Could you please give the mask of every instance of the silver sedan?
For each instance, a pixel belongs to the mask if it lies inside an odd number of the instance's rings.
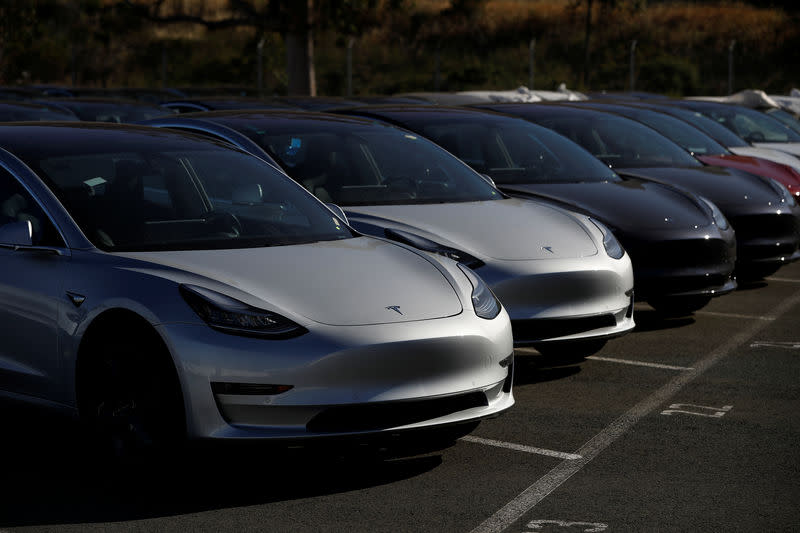
[[[445,433],[452,437],[470,431],[480,419],[496,415],[512,406],[513,344],[509,316],[482,280],[463,264],[382,239],[361,236],[303,188],[261,160],[217,142],[175,132],[136,126],[47,124],[0,126],[0,379],[0,395],[78,413],[113,447],[134,452],[191,438],[232,439],[271,439]]]
[[[363,233],[392,239],[438,255],[454,258],[474,268],[498,297],[511,317],[516,346],[535,346],[540,352],[571,358],[586,356],[601,349],[607,340],[633,330],[633,272],[629,256],[606,226],[590,217],[546,203],[508,197],[458,159],[427,140],[404,129],[366,119],[323,113],[235,111],[194,114],[149,121],[151,125],[192,131],[223,139],[279,165],[286,173],[324,201],[332,201],[344,209],[353,227]]]

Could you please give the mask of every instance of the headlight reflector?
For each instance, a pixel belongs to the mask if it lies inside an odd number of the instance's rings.
[[[480,260],[463,251],[448,247],[426,238],[405,231],[387,228],[384,231],[385,236],[392,240],[403,243],[422,250],[438,254],[447,257],[463,264],[471,268],[477,268],[485,264]]]
[[[715,204],[709,200],[703,197],[699,197],[709,208],[711,211],[712,217],[716,225],[722,230],[727,230],[729,226],[729,223],[726,218],[723,214]]]
[[[472,301],[475,312],[478,317],[486,319],[494,319],[499,313],[501,308],[500,303],[482,279],[478,276],[467,266],[459,263],[458,266],[469,280],[473,288],[471,296]]]
[[[622,258],[625,252],[622,246],[610,230],[602,223],[590,217],[591,222],[599,229],[603,236],[603,245],[607,253],[611,258],[618,259]]]
[[[278,314],[257,308],[212,290],[193,285],[184,284],[179,287],[180,293],[189,306],[211,327],[217,330],[234,335],[249,336],[272,339],[284,339],[298,336],[308,332],[305,328]]]
[[[793,196],[786,186],[781,183],[771,179],[769,181],[772,187],[780,194],[782,199],[786,204],[787,206],[792,207],[796,204],[796,202]]]

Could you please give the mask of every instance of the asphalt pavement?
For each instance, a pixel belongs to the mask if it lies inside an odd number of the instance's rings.
[[[4,405],[0,449],[3,464],[0,488],[0,531],[305,531],[538,532],[800,531],[800,401],[800,264],[793,264],[764,280],[717,299],[691,317],[664,320],[645,304],[636,304],[636,332],[609,342],[599,354],[578,362],[548,359],[531,350],[517,350],[514,408],[499,418],[484,421],[471,435],[440,452],[387,460],[368,451],[350,453],[229,447],[197,451],[184,459],[163,464],[111,467],[89,453],[74,423],[33,410]]]

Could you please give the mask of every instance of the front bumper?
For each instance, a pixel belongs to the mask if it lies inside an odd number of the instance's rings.
[[[298,439],[392,432],[470,422],[499,414],[514,404],[510,380],[513,343],[507,314],[503,311],[493,320],[484,320],[465,312],[455,317],[424,321],[366,326],[310,326],[310,332],[294,339],[275,341],[226,335],[201,324],[169,324],[158,326],[173,355],[183,390],[189,438],[223,439]],[[264,385],[288,385],[290,389],[276,394],[261,394]],[[219,387],[215,382],[242,386]],[[227,394],[231,390],[245,393]]]
[[[601,254],[589,257],[566,259],[492,262],[475,270],[491,288],[508,312],[512,322],[515,347],[553,341],[601,339],[623,335],[634,328],[632,300],[633,286],[633,273],[628,255],[616,260]]]

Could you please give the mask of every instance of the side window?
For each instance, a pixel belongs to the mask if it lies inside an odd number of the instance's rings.
[[[37,246],[45,246],[66,247],[64,242],[50,220],[34,199],[14,177],[6,169],[0,168],[0,227],[10,223],[27,221],[31,223],[33,244]]]

